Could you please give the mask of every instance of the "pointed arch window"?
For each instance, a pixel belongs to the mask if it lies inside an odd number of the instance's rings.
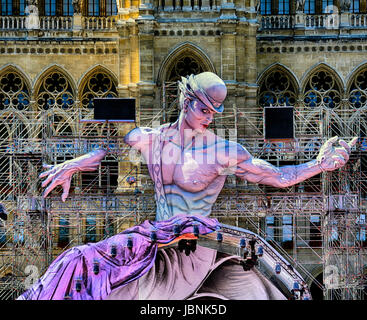
[[[348,100],[352,108],[360,108],[364,106],[366,106],[367,100],[367,67],[366,67],[355,75],[348,92]]]
[[[272,105],[275,106],[281,106],[285,105],[290,106],[294,106],[296,102],[296,87],[291,78],[285,71],[279,68],[276,68],[270,72],[264,77],[259,86],[259,104],[263,107]]]
[[[39,10],[39,14],[42,16],[72,16],[74,12],[72,2],[74,0],[39,0],[39,5],[38,3]]]
[[[4,16],[8,16],[12,15],[17,16],[21,16],[25,15],[26,0],[1,0],[1,15]]]
[[[58,247],[64,248],[69,244],[70,240],[70,233],[69,235],[70,224],[67,216],[61,216],[59,219],[59,224],[58,243]]]
[[[13,13],[13,11],[12,0],[2,0],[1,5],[1,15],[5,16],[14,14]]]
[[[56,14],[56,0],[44,0],[45,2],[45,15],[48,16],[55,16]]]
[[[332,73],[325,69],[321,69],[313,73],[309,78],[306,84],[304,91],[304,96],[303,100],[306,106],[311,108],[324,106],[328,108],[335,108],[339,106],[341,102],[341,90],[340,86],[336,80],[336,77]]]
[[[168,81],[172,82],[176,81],[181,80],[181,77],[184,77],[193,74],[198,74],[202,72],[204,72],[203,66],[201,64],[199,60],[192,55],[191,54],[187,54],[178,58],[171,68],[171,69],[168,74]]]
[[[61,72],[57,71],[52,71],[45,76],[42,80],[36,97],[37,105],[40,110],[47,110],[51,108],[57,107],[65,109],[68,109],[72,107],[74,103],[74,92],[71,85],[68,80]]]
[[[166,81],[164,85],[164,91],[161,93],[165,95],[164,100],[163,106],[165,110],[165,114],[166,118],[162,119],[163,122],[175,122],[178,118],[180,112],[177,101],[178,101],[177,96],[177,81],[181,80],[181,77],[185,77],[193,74],[197,74],[201,73],[205,71],[204,67],[199,58],[190,52],[187,52],[182,55],[177,58],[177,59],[171,66],[167,73]]]
[[[322,0],[322,13],[335,13],[337,12],[333,12],[334,7],[333,9],[332,6],[334,5],[333,0]]]
[[[90,76],[86,81],[84,86],[82,90],[81,99],[80,98],[81,103],[84,108],[93,108],[93,99],[97,97],[100,98],[108,98],[117,97],[118,95],[115,82],[105,71],[97,71]]]
[[[10,70],[0,75],[0,110],[5,109],[11,107],[15,108],[19,110],[25,110],[29,107],[30,103],[30,91],[23,78],[16,71]]]
[[[73,5],[72,4],[72,0],[63,0],[62,9],[64,17],[65,16],[72,16],[74,13]]]
[[[87,243],[92,242],[96,242],[97,240],[97,232],[96,219],[96,215],[88,215],[86,218],[85,225],[86,231],[85,238],[85,242]]]

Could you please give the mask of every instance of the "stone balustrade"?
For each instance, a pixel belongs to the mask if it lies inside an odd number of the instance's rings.
[[[154,5],[157,10],[166,11],[200,11],[215,10],[220,8],[222,1],[218,0],[156,0]]]
[[[350,17],[350,26],[353,27],[366,27],[367,25],[367,14],[352,14]]]
[[[298,22],[302,16],[302,26],[307,29],[321,28],[332,29],[336,29],[340,27],[361,28],[367,28],[367,14],[341,13],[343,14],[304,14],[282,15],[264,15],[259,18],[260,26],[261,30],[278,29],[290,29],[299,26],[295,24],[296,20]]]
[[[167,11],[199,11],[216,10],[220,8],[223,1],[217,0],[156,0],[154,3],[156,10]],[[299,15],[265,15],[259,17],[260,30],[283,29],[292,29],[296,26],[296,22],[299,18]],[[303,14],[303,24],[305,28],[338,28],[341,20],[341,15],[323,14]],[[45,31],[49,30],[58,31],[73,30],[73,17],[63,16],[59,17],[55,16],[41,16],[39,19],[39,28],[33,28]],[[112,30],[116,30],[116,17],[82,17],[82,29],[98,31]],[[0,30],[27,30],[27,16],[0,16]],[[367,14],[348,14],[347,20],[349,28],[367,28]]]
[[[71,30],[73,25],[72,17],[54,17],[42,16],[44,17],[40,17],[40,30]]]
[[[25,29],[25,23],[26,17],[24,16],[0,16],[0,30],[20,30]]]
[[[37,27],[33,26],[32,29],[36,29],[44,31],[50,30],[55,31],[65,31],[73,29],[73,17],[69,16],[42,16],[37,18]],[[116,17],[84,17],[82,27],[87,30],[113,30],[117,27],[115,25],[116,21]],[[0,30],[14,31],[21,30],[27,30],[27,16],[0,16]]]
[[[83,29],[90,30],[111,30],[116,29],[116,18],[114,17],[85,17],[83,20]]]
[[[305,26],[308,28],[321,28],[325,26],[325,23],[328,15],[324,15],[306,15],[305,20]]]
[[[260,22],[261,29],[290,29],[294,27],[294,17],[291,15],[278,15],[274,16],[262,16],[261,19],[261,24]]]

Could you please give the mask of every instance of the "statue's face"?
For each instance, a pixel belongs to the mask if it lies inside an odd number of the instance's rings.
[[[188,127],[193,130],[199,132],[205,132],[205,131],[213,120],[215,112],[198,100],[194,100],[189,103],[184,119]]]

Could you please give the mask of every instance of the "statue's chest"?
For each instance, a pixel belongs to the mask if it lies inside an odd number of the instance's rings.
[[[169,143],[162,149],[162,171],[164,184],[176,184],[189,191],[199,191],[203,189],[218,176],[218,164],[215,155],[215,147],[204,147],[187,148],[183,151],[177,144]]]

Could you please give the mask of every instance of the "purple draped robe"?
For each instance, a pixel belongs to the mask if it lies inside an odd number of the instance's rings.
[[[63,253],[54,260],[44,275],[29,289],[20,296],[17,300],[62,300],[66,297],[75,300],[102,300],[107,298],[113,290],[120,288],[141,277],[149,271],[154,264],[159,244],[167,244],[175,239],[174,226],[179,225],[182,234],[192,233],[194,224],[198,226],[200,234],[207,234],[220,228],[218,220],[197,216],[189,216],[184,214],[174,216],[170,219],[165,221],[145,221],[141,224],[130,228],[116,235],[97,243],[91,243],[71,248]],[[93,263],[98,259],[99,271],[96,275],[93,271]],[[153,243],[150,237],[152,230],[157,234],[157,241]],[[111,248],[115,244],[117,251],[116,257],[111,256]],[[131,249],[126,246],[129,238],[134,242]],[[76,290],[76,281],[81,283],[80,292]]]

